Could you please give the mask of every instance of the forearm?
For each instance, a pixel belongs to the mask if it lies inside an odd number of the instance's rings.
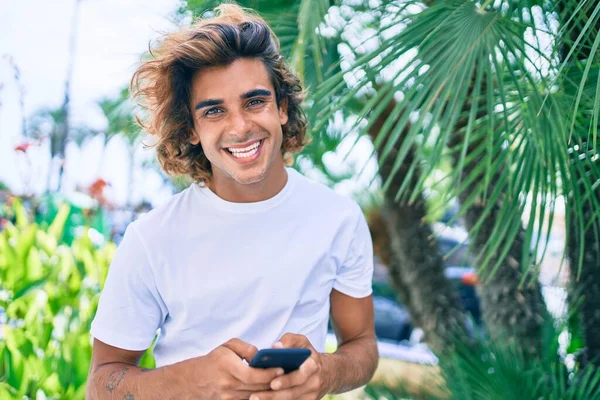
[[[99,367],[89,376],[86,400],[147,400],[211,398],[212,394],[207,384],[203,389],[199,379],[195,382],[186,381],[185,365],[181,363],[150,370],[140,368],[129,364],[119,363],[110,363]]]
[[[377,366],[379,357],[378,354],[376,338],[373,336],[364,336],[342,344],[335,353],[323,355],[323,366],[325,370],[327,393],[333,394],[346,392],[361,386],[369,382],[373,375]]]

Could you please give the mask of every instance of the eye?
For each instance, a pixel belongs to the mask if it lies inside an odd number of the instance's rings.
[[[206,111],[205,111],[204,115],[207,116],[211,115],[215,115],[222,112],[223,111],[219,108],[218,108],[214,107],[216,108],[211,108]]]
[[[252,106],[258,105],[263,103],[265,102],[261,99],[253,99],[248,102],[247,106],[251,107]]]

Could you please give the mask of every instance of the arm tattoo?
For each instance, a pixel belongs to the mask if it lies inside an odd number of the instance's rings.
[[[140,372],[144,373],[147,372],[154,370],[152,369],[142,368]]]
[[[128,392],[124,395],[123,400],[135,400],[134,396],[129,392]]]
[[[117,387],[123,379],[129,368],[125,367],[123,369],[118,371],[114,371],[109,375],[107,384],[105,386],[106,390],[110,392],[113,392]]]

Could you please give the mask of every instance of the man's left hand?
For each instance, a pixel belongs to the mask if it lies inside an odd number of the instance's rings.
[[[289,333],[287,333],[272,347],[277,348],[306,348],[311,350],[311,356],[301,365],[299,369],[274,379],[271,383],[271,391],[254,393],[249,400],[286,400],[290,399],[307,400],[313,400],[320,399],[327,393],[326,382],[323,364],[323,356],[316,351],[306,336]]]

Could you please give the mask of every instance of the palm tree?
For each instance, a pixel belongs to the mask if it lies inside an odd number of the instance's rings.
[[[576,4],[562,0],[558,2],[560,23],[566,26],[560,51],[561,62],[567,60],[567,74],[569,78],[564,87],[564,92],[574,98],[577,94],[576,82],[583,82],[579,110],[573,122],[575,139],[569,147],[570,161],[574,187],[567,199],[567,222],[568,230],[567,253],[570,263],[570,271],[571,281],[569,297],[571,308],[578,311],[576,319],[586,346],[578,360],[584,365],[591,362],[597,365],[600,361],[600,316],[597,312],[600,308],[600,220],[597,213],[600,192],[594,183],[600,181],[598,154],[596,145],[598,126],[598,109],[595,103],[596,89],[593,83],[598,81],[598,54],[595,50],[600,32],[600,19],[593,15],[598,12],[593,4],[584,4],[581,11],[583,17],[579,23],[568,25],[569,16],[576,12]],[[588,60],[595,63],[590,70],[588,78],[584,78]],[[572,204],[579,198],[584,208],[581,213]],[[591,34],[585,35],[586,26]],[[568,62],[569,54],[573,55]]]
[[[136,163],[136,150],[141,138],[141,132],[136,123],[134,114],[135,108],[129,97],[129,88],[122,89],[117,97],[113,99],[108,98],[102,100],[98,103],[107,120],[107,127],[104,132],[103,153],[101,159],[99,168],[101,168],[103,163],[106,146],[111,139],[116,136],[121,136],[125,141],[129,155],[128,184],[128,189],[126,203],[130,207],[134,186],[134,174]]]
[[[388,3],[393,15],[377,27],[381,31],[397,29],[398,33],[379,40],[375,49],[356,55],[354,63],[343,73],[325,82],[316,93],[315,99],[324,93],[337,93],[336,102],[317,103],[324,111],[319,115],[321,124],[371,86],[373,73],[388,76],[379,83],[385,90],[375,91],[358,114],[356,128],[368,134],[380,115],[387,113],[387,120],[374,141],[381,166],[392,160],[393,166],[383,188],[392,189],[394,176],[407,168],[410,175],[421,169],[419,181],[413,187],[407,184],[395,189],[395,198],[413,200],[422,192],[427,180],[444,159],[451,157],[455,170],[442,179],[452,182],[448,197],[457,196],[461,199],[461,216],[465,215],[481,274],[487,271],[488,279],[483,296],[487,303],[488,322],[494,330],[518,328],[516,340],[525,344],[536,341],[544,312],[537,283],[526,275],[537,263],[544,246],[541,235],[533,242],[533,234],[552,219],[544,216],[563,193],[568,193],[572,173],[567,167],[567,119],[554,89],[556,85],[553,76],[561,69],[552,52],[535,41],[527,40],[528,29],[539,35],[553,33],[550,18],[554,5],[544,3],[539,12],[528,2],[497,1],[492,8],[490,0],[479,6],[467,0],[437,2],[427,9],[421,2]],[[390,113],[384,111],[393,98],[389,93],[402,98]],[[531,205],[532,212],[524,229],[522,219],[526,205]],[[428,156],[418,150],[421,143],[434,143]],[[349,75],[355,77],[349,90],[343,91]],[[573,205],[580,212],[582,202]],[[525,290],[516,290],[519,284],[525,285]],[[402,65],[392,65],[401,58]]]
[[[55,109],[44,108],[38,110],[32,115],[28,121],[25,136],[36,140],[40,142],[49,141],[50,163],[46,180],[46,192],[52,191],[52,178],[55,172],[54,165],[56,159],[60,160],[61,148],[63,144],[63,131],[65,124],[66,115],[63,106]],[[64,144],[65,145],[71,141],[80,146],[88,139],[97,135],[98,132],[86,126],[77,125],[79,126],[70,125],[69,129],[70,133],[68,139]],[[60,162],[64,164],[64,159]]]
[[[25,95],[26,91],[21,79],[21,71],[13,57],[9,54],[5,54],[2,58],[6,60],[10,66],[13,72],[13,77],[19,91],[19,103],[21,122],[21,131],[23,136],[26,136],[27,130],[27,124],[25,108]],[[3,83],[0,82],[0,93],[3,87]],[[1,100],[0,103],[1,106]]]
[[[103,166],[106,153],[106,147],[112,138],[121,134],[124,130],[128,130],[133,119],[133,117],[128,116],[126,111],[124,115],[122,109],[124,100],[125,100],[124,96],[128,96],[128,92],[124,88],[117,98],[104,98],[98,101],[97,103],[107,121],[107,126],[103,133],[102,151],[98,167],[98,171],[97,175],[100,175]]]
[[[427,342],[439,353],[452,347],[450,337],[461,332],[456,328],[465,327],[465,317],[458,297],[444,273],[444,262],[431,227],[426,221],[427,209],[425,198],[421,195],[417,196],[414,201],[397,203],[391,194],[396,193],[406,181],[410,187],[419,181],[419,170],[409,175],[409,171],[404,164],[395,176],[388,191],[384,192],[384,203],[380,209],[384,233],[387,237],[381,250],[385,264],[389,267],[391,276],[400,298],[407,307],[415,323],[425,332]],[[385,113],[380,116],[372,126],[369,134],[375,139],[382,128],[388,115],[392,112],[393,105],[389,105]],[[393,168],[392,157],[378,169],[383,180],[387,180]],[[400,141],[393,151],[396,152],[402,146]],[[407,134],[408,129],[402,133]]]
[[[508,245],[502,242],[501,247],[509,247],[503,259],[497,255],[493,255],[489,260],[497,268],[492,275],[487,271],[481,271],[480,276],[488,278],[483,280],[483,288],[481,292],[482,308],[486,325],[491,334],[511,331],[511,337],[519,341],[522,348],[530,355],[540,356],[541,352],[542,327],[546,317],[539,281],[534,276],[524,288],[521,284],[527,274],[523,274],[522,255],[525,250],[524,230],[519,226],[517,234]],[[510,189],[506,185],[498,184],[497,189],[500,194],[490,212],[486,213],[486,204],[489,200],[481,191],[478,180],[486,178],[476,169],[482,162],[487,144],[484,136],[477,137],[467,136],[470,112],[478,113],[482,116],[486,116],[486,84],[475,68],[471,76],[468,94],[469,100],[463,105],[462,116],[457,122],[450,136],[448,144],[454,168],[461,168],[461,180],[471,182],[458,192],[458,198],[464,206],[464,218],[467,228],[472,231],[478,228],[479,234],[474,236],[471,245],[475,253],[484,253],[488,241],[494,234],[495,221],[498,219],[501,205]],[[497,171],[491,179],[495,182],[500,182],[501,174]],[[498,167],[503,169],[510,168],[507,162],[501,162]],[[469,162],[461,160],[463,143],[466,147],[464,157]],[[480,178],[475,180],[470,177]]]
[[[79,11],[82,0],[75,0],[71,25],[71,32],[69,40],[69,57],[67,65],[67,71],[65,83],[63,102],[59,110],[60,117],[56,119],[57,124],[56,134],[52,137],[56,144],[53,146],[50,170],[52,171],[52,165],[54,162],[54,157],[57,156],[59,165],[58,183],[57,190],[60,191],[64,172],[66,147],[71,133],[70,120],[71,81],[75,62],[77,37],[78,33]]]

